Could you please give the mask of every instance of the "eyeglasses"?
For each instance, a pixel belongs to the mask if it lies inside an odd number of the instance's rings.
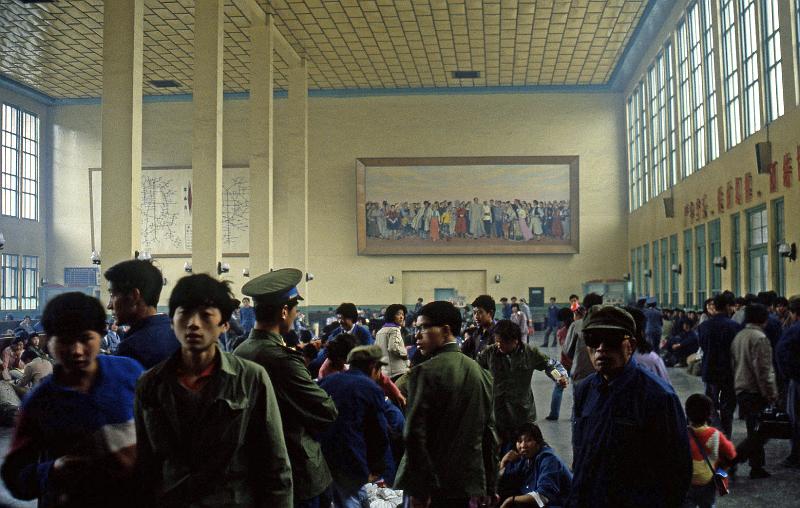
[[[601,344],[605,344],[607,347],[614,348],[620,347],[623,341],[630,338],[630,335],[610,330],[605,331],[583,332],[584,341],[587,346],[593,349],[599,348]]]

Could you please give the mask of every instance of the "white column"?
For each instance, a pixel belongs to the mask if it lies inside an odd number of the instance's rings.
[[[251,28],[250,71],[251,77],[249,99],[250,115],[249,124],[251,152],[250,159],[250,191],[249,256],[249,268],[251,276],[256,276],[267,272],[273,265],[273,152],[274,148],[273,117],[273,49],[272,38],[273,24],[272,15],[266,14],[266,21],[253,17]]]
[[[143,0],[117,0],[106,3],[104,10],[102,133],[101,253],[104,269],[121,261],[132,258],[134,250],[139,249],[140,239],[142,129],[142,74]]]
[[[216,268],[222,254],[221,230],[222,147],[223,117],[223,76],[224,0],[203,0],[196,2],[194,43],[195,63],[193,82],[193,125],[192,180],[194,203],[192,214],[192,265],[194,273],[209,273],[216,276]]]

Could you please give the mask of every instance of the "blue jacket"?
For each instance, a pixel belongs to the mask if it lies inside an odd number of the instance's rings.
[[[507,465],[500,478],[500,485],[506,487],[516,495],[524,495],[535,492],[547,498],[548,502],[545,506],[552,507],[564,506],[570,494],[571,485],[573,476],[566,464],[557,456],[549,446],[544,446],[533,459],[522,459]]]
[[[553,304],[548,307],[547,321],[546,326],[549,327],[556,328],[559,322],[558,317],[558,313],[560,309],[557,305]]]
[[[776,362],[781,373],[784,377],[794,381],[800,384],[800,322],[797,322],[785,330],[775,350],[775,356]]]
[[[255,324],[255,309],[252,307],[242,307],[239,311],[239,315],[240,317],[239,322],[241,326],[247,335],[254,328]]]
[[[692,474],[692,466],[687,431],[687,424],[680,401],[670,386],[649,372],[639,368],[632,357],[620,375],[609,384],[599,373],[593,374],[575,386],[573,428],[573,483],[567,507],[672,507],[680,505],[689,487]]]
[[[642,309],[646,319],[645,334],[646,337],[654,337],[652,336],[660,337],[662,332],[663,322],[662,312],[655,308],[648,308]]]
[[[117,348],[116,355],[129,357],[138,361],[145,369],[149,369],[172,355],[181,347],[172,329],[170,317],[161,313],[146,318],[132,326]]]
[[[370,345],[374,344],[374,339],[372,335],[368,329],[361,325],[355,324],[352,334],[355,336],[358,341],[358,345]],[[340,325],[330,333],[329,340],[342,333],[345,333],[345,331]]]
[[[388,446],[387,424],[384,405],[385,397],[380,387],[364,373],[356,368],[328,376],[320,381],[320,385],[332,398],[338,411],[338,416],[334,424],[323,433],[320,438],[323,453],[330,468],[334,482],[345,491],[355,491],[368,482],[369,473],[379,474],[384,473],[386,453]]]
[[[83,507],[132,506],[136,487],[131,477],[120,479],[115,475],[117,465],[125,462],[126,451],[135,449],[136,441],[133,410],[135,386],[143,371],[141,365],[131,359],[100,355],[97,359],[99,371],[92,389],[85,393],[64,386],[55,381],[62,367],[56,365],[55,374],[47,377],[25,398],[21,406],[16,429],[9,451],[2,466],[2,478],[10,492],[18,499],[40,499],[40,507],[60,506],[69,507]],[[102,477],[89,474],[69,482],[54,481],[50,477],[54,461],[59,457],[70,454],[89,456],[94,452],[98,457],[93,470]],[[66,504],[58,503],[58,498],[65,495],[70,499]]]
[[[701,366],[701,374],[704,382],[713,384],[726,383],[733,383],[733,374],[731,354],[731,345],[735,336],[743,328],[740,324],[723,314],[718,314],[712,316],[697,327],[698,341],[703,351],[703,356]]]

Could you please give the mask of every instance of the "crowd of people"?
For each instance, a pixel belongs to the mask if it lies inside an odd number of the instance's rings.
[[[495,506],[712,506],[717,493],[726,490],[726,472],[749,460],[751,478],[767,478],[763,450],[765,439],[756,429],[760,411],[772,403],[790,412],[795,433],[785,466],[798,469],[797,408],[800,380],[800,296],[785,301],[767,293],[745,298],[739,314],[732,294],[716,295],[699,317],[659,308],[647,300],[625,307],[604,305],[600,294],[572,295],[567,308],[550,299],[543,347],[554,330],[559,358],[552,358],[532,342],[533,322],[527,302],[478,296],[469,307],[469,319],[448,301],[420,302],[412,309],[394,303],[367,326],[354,303],[342,303],[316,338],[298,317],[300,271],[287,268],[256,277],[242,287],[243,301],[236,300],[227,284],[202,273],[180,278],[170,295],[167,315],[156,311],[163,282],[159,270],[147,261],[130,260],[106,270],[110,296],[107,306],[82,293],[64,293],[47,302],[34,341],[8,348],[8,382],[22,378],[16,358],[38,350],[53,373],[33,379],[17,413],[14,436],[0,473],[11,494],[21,499],[38,499],[42,507],[159,506],[367,507],[372,506],[452,507]],[[558,420],[563,391],[573,385],[572,465],[560,459],[566,450],[548,445],[538,424],[531,380],[537,370],[553,382],[549,420]],[[665,362],[699,366],[707,390],[681,403],[670,384]],[[736,403],[747,423],[747,437],[734,447],[730,427]],[[114,312],[110,327],[106,310]]]
[[[570,239],[570,209],[568,201],[528,201],[516,199],[512,201],[494,200],[480,200],[475,196],[472,201],[457,201],[444,200],[431,202],[411,203],[367,202],[365,207],[366,219],[366,233],[368,238],[396,240],[415,238],[433,241],[449,240],[457,238],[464,239],[494,238],[514,241],[566,240]]]

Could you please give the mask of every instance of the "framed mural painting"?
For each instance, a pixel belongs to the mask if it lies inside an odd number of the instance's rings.
[[[427,254],[571,254],[579,253],[579,233],[578,156],[513,156],[505,157],[370,158],[356,159],[358,255]]]

